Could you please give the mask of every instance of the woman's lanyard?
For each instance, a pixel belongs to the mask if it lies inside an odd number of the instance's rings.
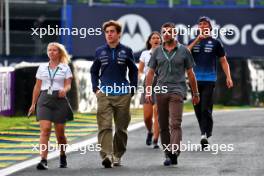
[[[49,67],[48,65],[48,69],[50,81],[50,85],[48,89],[48,94],[52,95],[52,88],[54,81],[55,76],[59,68],[60,67],[57,67],[53,75],[52,76],[52,72]]]
[[[171,61],[174,56],[175,56],[176,52],[175,50],[172,55],[169,57],[169,55],[165,52],[163,46],[162,49],[163,54],[165,57],[169,62],[169,71],[170,73],[172,68],[171,67]]]

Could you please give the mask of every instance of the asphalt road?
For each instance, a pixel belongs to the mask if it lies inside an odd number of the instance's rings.
[[[254,176],[260,176],[264,175],[264,124],[264,110],[252,110],[248,111],[214,112],[214,127],[213,136],[211,140],[212,147],[211,151],[199,151],[199,149],[191,151],[183,151],[178,159],[179,165],[166,167],[162,165],[163,161],[163,154],[161,150],[156,150],[145,145],[145,140],[146,132],[144,127],[129,133],[128,149],[122,161],[123,166],[110,169],[104,169],[101,165],[101,161],[97,152],[89,152],[85,155],[78,152],[68,154],[68,160],[69,168],[65,169],[58,168],[59,159],[53,159],[48,162],[49,170],[45,171],[37,171],[34,166],[13,174],[13,176],[91,176],[116,176],[120,175],[129,176],[149,176],[147,175],[156,176],[189,176],[193,175],[198,176],[224,176],[239,176],[243,175]],[[183,143],[188,144],[199,144],[200,136],[196,119],[193,115],[188,115],[183,118]],[[231,151],[223,151],[229,149],[222,146],[229,146]]]

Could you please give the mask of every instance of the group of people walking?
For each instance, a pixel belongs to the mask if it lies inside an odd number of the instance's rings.
[[[100,154],[103,167],[108,168],[121,165],[121,160],[126,150],[128,137],[127,129],[131,119],[130,106],[131,99],[136,92],[138,80],[144,75],[144,92],[141,97],[141,103],[143,104],[144,120],[147,131],[146,145],[153,145],[155,149],[159,148],[159,134],[161,139],[160,143],[165,155],[163,164],[167,166],[177,164],[181,150],[174,151],[170,146],[179,145],[182,139],[182,127],[181,129],[184,100],[187,94],[186,73],[192,95],[192,101],[201,132],[201,143],[202,149],[209,144],[208,138],[212,136],[213,122],[212,114],[213,106],[213,93],[217,76],[216,67],[218,58],[225,73],[227,87],[231,88],[233,84],[224,48],[220,41],[211,37],[210,32],[208,35],[207,29],[212,30],[210,19],[202,16],[197,22],[201,33],[186,46],[176,40],[173,31],[176,25],[170,22],[162,24],[160,32],[152,32],[146,42],[147,50],[143,51],[139,59],[139,67],[136,66],[132,49],[120,43],[122,27],[117,21],[109,20],[102,25],[105,36],[106,43],[96,49],[94,61],[90,71],[93,90],[97,98],[98,109],[97,107],[98,142],[101,146]],[[33,91],[32,104],[29,110],[29,115],[35,112],[40,125],[40,144],[48,145],[52,124],[54,123],[58,144],[66,144],[65,129],[65,123],[73,119],[72,111],[67,99],[66,94],[71,88],[72,73],[68,65],[69,57],[63,45],[56,43],[50,43],[47,50],[49,62],[39,67],[36,76],[37,80]],[[47,158],[48,150],[41,150],[41,160],[36,168],[41,170],[48,169]],[[68,167],[64,148],[60,149],[60,168]],[[160,90],[166,86],[166,92],[156,92],[152,90]],[[114,120],[115,132],[113,136],[112,120]],[[116,92],[114,86],[123,87]]]

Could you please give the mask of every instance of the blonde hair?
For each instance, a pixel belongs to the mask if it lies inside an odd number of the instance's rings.
[[[57,42],[52,42],[48,44],[47,49],[48,51],[49,46],[56,46],[58,49],[61,57],[60,58],[60,63],[68,64],[70,61],[70,56],[67,51],[64,45],[61,44]]]

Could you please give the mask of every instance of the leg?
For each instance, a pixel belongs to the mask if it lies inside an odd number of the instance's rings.
[[[159,127],[160,129],[161,142],[165,156],[165,159],[163,163],[165,167],[171,165],[172,162],[170,157],[171,153],[171,149],[170,140],[171,136],[169,126],[169,94],[158,94],[160,95],[156,95],[157,100],[158,114]]]
[[[204,131],[202,127],[202,122],[201,124],[202,120],[202,112],[201,110],[203,98],[203,86],[199,84],[199,81],[198,84],[198,90],[200,94],[200,102],[196,105],[194,107],[195,114],[198,121],[199,126],[201,134],[201,136],[204,132]]]
[[[173,154],[175,151],[178,155],[180,152],[180,143],[182,139],[182,130],[181,126],[183,109],[183,97],[176,94],[172,94],[170,95],[169,106],[169,122],[170,130],[171,134],[170,141],[173,147],[172,150]]]
[[[40,150],[41,160],[38,164],[36,168],[39,170],[44,170],[48,169],[47,161],[48,149],[48,143],[50,136],[52,125],[51,121],[45,120],[41,120],[39,121],[40,127]]]
[[[60,149],[60,167],[63,168],[67,168],[67,163],[66,156],[65,154],[67,145],[65,144],[67,144],[67,140],[65,134],[65,124],[55,124],[55,131],[57,139],[58,144]]]
[[[112,155],[113,150],[112,143],[112,107],[109,101],[109,97],[102,93],[99,93],[97,96],[97,114],[98,134],[98,142],[101,146],[101,147],[100,155],[103,160],[106,156]]]
[[[159,135],[159,131],[158,116],[157,105],[156,103],[153,107],[154,122],[154,131],[153,129],[154,133],[154,141],[158,142]]]
[[[151,145],[152,143],[152,135],[153,137],[152,128],[153,124],[152,119],[153,112],[153,108],[151,103],[144,103],[144,119],[145,125],[148,131],[147,137],[146,140],[146,145]]]
[[[144,119],[145,125],[148,131],[148,132],[152,132],[152,116],[153,112],[152,108],[152,104],[146,104],[145,102],[143,109],[144,107]]]
[[[213,112],[213,100],[214,84],[209,84],[205,86],[203,92],[203,100],[201,105],[202,119],[203,128],[203,132],[206,133],[207,137],[210,137],[212,135],[213,123],[212,110]]]
[[[111,102],[114,107],[114,113],[115,131],[113,144],[114,146],[114,156],[118,158],[121,158],[125,152],[126,151],[127,141],[128,136],[127,135],[127,129],[131,119],[130,111],[130,107],[131,95],[129,94],[120,96],[113,97],[113,98],[112,102]]]
[[[48,151],[48,143],[50,136],[52,125],[51,121],[45,120],[41,120],[39,121],[40,127],[40,154],[42,159],[47,159]]]
[[[161,141],[163,149],[166,150],[168,145],[170,144],[170,140],[169,123],[169,118],[168,95],[166,94],[158,94],[160,95],[156,95],[157,99],[158,116],[158,119],[160,131]],[[165,151],[165,153],[171,152],[169,151]]]
[[[60,151],[60,155],[65,155],[67,140],[65,134],[65,124],[55,124],[55,130],[57,141],[59,145]]]

